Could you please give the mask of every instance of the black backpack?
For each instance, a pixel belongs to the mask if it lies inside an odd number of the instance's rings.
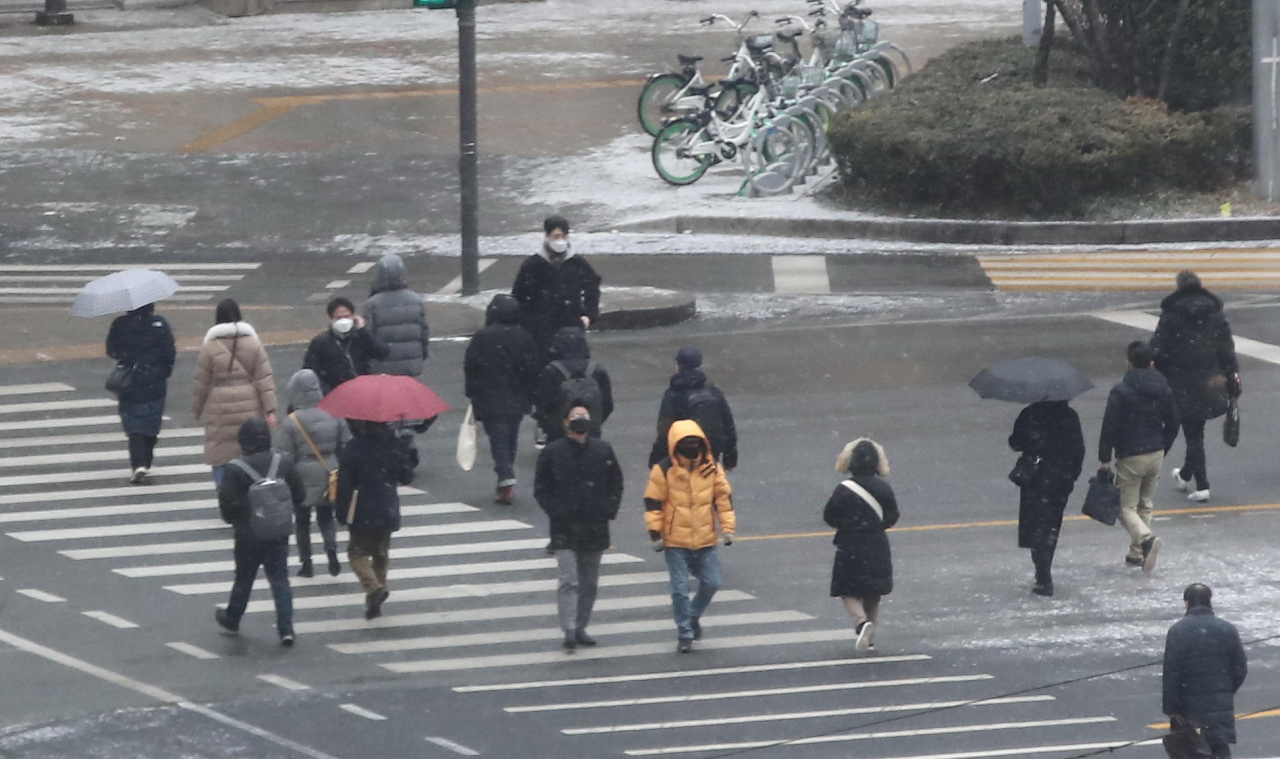
[[[714,449],[713,454],[719,456],[725,452],[718,448],[723,445],[723,419],[719,397],[711,388],[704,386],[691,391],[686,397],[685,404],[685,417],[697,423],[702,429]]]
[[[563,420],[574,406],[585,406],[589,411],[591,417],[592,433],[599,436],[603,421],[603,391],[594,376],[597,365],[593,361],[589,361],[582,375],[575,375],[560,361],[555,361],[551,364],[563,374],[564,378],[559,386],[558,419]]]

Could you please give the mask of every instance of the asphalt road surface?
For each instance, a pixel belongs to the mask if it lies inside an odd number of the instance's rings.
[[[1123,345],[1142,334],[1132,305],[1155,306],[1156,296],[1126,294],[1125,314],[1108,322],[1043,295],[1043,308],[993,309],[973,315],[893,313],[867,318],[701,319],[673,329],[594,335],[594,353],[614,375],[619,408],[605,431],[624,459],[627,489],[591,630],[601,645],[569,657],[559,650],[545,521],[530,496],[534,451],[524,430],[515,507],[493,506],[487,453],[469,475],[453,464],[456,409],[419,439],[424,464],[405,498],[405,528],[393,541],[391,596],[381,621],[364,623],[359,588],[350,573],[295,582],[298,646],[286,651],[275,640],[268,593],[261,579],[238,639],[221,636],[211,617],[230,585],[230,530],[217,522],[210,477],[199,461],[200,433],[186,411],[194,353],[180,354],[151,488],[129,487],[113,403],[100,391],[105,359],[8,365],[0,389],[0,643],[0,756],[27,757],[493,757],[727,756],[772,757],[1076,757],[1116,747],[1117,757],[1159,757],[1159,656],[1166,628],[1180,616],[1180,589],[1193,580],[1213,585],[1217,609],[1251,641],[1277,634],[1275,459],[1269,437],[1277,425],[1280,376],[1271,362],[1245,356],[1244,441],[1235,451],[1210,438],[1213,502],[1193,505],[1162,482],[1156,527],[1168,544],[1150,577],[1123,565],[1124,533],[1075,518],[1063,530],[1052,600],[1031,596],[1031,561],[1015,544],[1016,494],[1004,478],[1013,458],[1004,445],[1017,408],[976,399],[965,384],[982,366],[1004,357],[1038,354],[1070,359],[1099,385],[1076,403],[1094,441],[1107,388],[1123,371]],[[663,562],[646,545],[640,497],[656,408],[678,346],[698,344],[739,419],[743,462],[733,475],[741,538],[721,553],[726,584],[704,621],[707,636],[694,655],[677,656]],[[886,445],[904,517],[892,536],[898,587],[886,603],[875,653],[859,658],[844,610],[826,594],[832,550],[820,510],[838,479],[831,466],[843,442],[864,434]],[[1263,714],[1241,722],[1237,757],[1272,757],[1280,743],[1278,658],[1274,641],[1249,645],[1252,673],[1237,702],[1238,712]],[[1230,311],[1238,335],[1280,343],[1272,301],[1240,295]],[[426,379],[457,409],[462,409],[459,341],[435,346]],[[279,385],[300,364],[300,346],[272,349]]]

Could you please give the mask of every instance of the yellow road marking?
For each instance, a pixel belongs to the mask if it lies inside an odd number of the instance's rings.
[[[247,116],[200,137],[180,147],[177,152],[184,155],[204,152],[250,132],[302,106],[317,105],[338,101],[381,100],[420,97],[457,96],[457,88],[362,92],[256,98],[251,101],[262,107]],[[645,80],[628,79],[580,82],[567,82],[532,84],[500,85],[478,88],[477,94],[542,93],[592,89],[601,89],[643,85]]]
[[[917,525],[891,528],[890,533],[919,532],[1015,526],[1019,522],[1015,519]],[[1280,510],[1280,504],[1257,504],[1247,505],[1192,507],[1177,509],[1161,509],[1156,512],[1160,515],[1184,515],[1270,511]],[[826,537],[834,537],[835,531],[816,531],[752,536],[735,536],[735,542]],[[1089,517],[1081,515],[1074,515],[1063,518],[1068,522],[1076,522],[1091,521]]]
[[[1250,714],[1236,715],[1236,720],[1239,721],[1259,719],[1280,716],[1280,709],[1274,709]],[[1161,730],[1166,730],[1170,728],[1170,723],[1157,723],[1146,726],[1149,728]]]

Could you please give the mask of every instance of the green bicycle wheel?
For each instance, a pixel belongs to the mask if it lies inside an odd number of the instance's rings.
[[[680,186],[692,184],[702,177],[712,163],[712,157],[708,155],[692,155],[688,152],[691,147],[698,144],[704,132],[703,126],[692,120],[682,119],[670,122],[661,129],[655,138],[652,149],[652,159],[654,167],[660,177],[669,184]]]
[[[637,113],[640,124],[648,134],[656,136],[667,119],[673,115],[671,108],[676,95],[686,86],[686,80],[679,74],[669,73],[655,77],[647,82],[642,89],[637,104]]]

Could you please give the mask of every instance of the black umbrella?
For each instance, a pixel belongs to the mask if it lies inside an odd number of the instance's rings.
[[[1026,404],[1043,401],[1061,401],[1070,400],[1092,389],[1094,385],[1086,376],[1069,364],[1060,360],[1034,357],[1001,361],[985,369],[968,384],[982,398],[1000,400]]]

